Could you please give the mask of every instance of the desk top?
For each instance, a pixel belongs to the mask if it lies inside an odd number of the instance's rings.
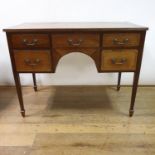
[[[38,31],[61,30],[67,31],[76,30],[86,30],[84,31],[93,30],[98,31],[102,30],[106,31],[107,30],[127,30],[147,30],[148,28],[144,26],[140,26],[129,22],[55,22],[51,23],[25,23],[12,27],[4,29],[3,31],[7,32],[26,31],[32,31],[36,30]]]

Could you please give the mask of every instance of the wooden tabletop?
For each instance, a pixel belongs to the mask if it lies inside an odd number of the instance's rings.
[[[8,32],[21,31],[42,30],[40,31],[53,30],[114,30],[112,29],[117,30],[115,29],[122,30],[147,30],[148,28],[144,26],[140,26],[129,22],[55,22],[51,23],[24,23],[19,25],[4,29],[3,31]]]

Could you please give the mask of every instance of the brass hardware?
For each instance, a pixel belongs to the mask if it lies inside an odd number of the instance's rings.
[[[23,43],[27,46],[35,46],[38,42],[38,40],[37,39],[33,39],[32,42],[30,42],[26,39],[23,39]]]
[[[33,67],[34,66],[35,66],[39,64],[41,60],[38,58],[33,61],[29,59],[26,59],[24,60],[25,64],[26,64]]]
[[[126,63],[127,61],[127,59],[125,58],[118,59],[114,58],[111,59],[112,64],[117,65],[122,65]]]
[[[128,43],[129,41],[129,39],[127,38],[122,41],[120,41],[116,38],[114,39],[113,40],[113,44],[118,45],[124,45]]]
[[[78,41],[74,41],[71,39],[66,40],[68,41],[69,45],[74,46],[80,46],[83,41],[84,40],[80,39]]]

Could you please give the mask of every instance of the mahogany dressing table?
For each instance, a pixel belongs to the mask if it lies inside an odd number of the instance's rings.
[[[118,72],[118,77],[117,90],[120,90],[121,72],[133,72],[134,74],[132,91],[131,102],[129,110],[129,116],[132,116],[134,112],[134,106],[136,95],[140,71],[142,59],[146,31],[148,28],[143,26],[139,26],[131,23],[125,22],[111,23],[113,22],[98,22],[96,23],[31,23],[23,24],[10,28],[4,29],[5,33],[6,32],[9,50],[15,82],[20,105],[21,113],[24,118],[25,116],[25,111],[23,101],[20,79],[19,74],[22,73],[32,73],[33,80],[34,84],[34,90],[37,91],[37,87],[35,73],[55,73],[56,67],[60,58],[68,53],[78,51],[84,53],[89,56],[93,59],[99,73],[112,72]]]

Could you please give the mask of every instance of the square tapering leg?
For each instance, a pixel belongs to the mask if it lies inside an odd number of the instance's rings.
[[[121,90],[120,89],[121,77],[121,72],[119,72],[118,75],[118,80],[117,87],[117,91]]]
[[[14,77],[16,86],[17,93],[19,101],[21,112],[21,114],[24,118],[25,116],[25,111],[23,102],[23,98],[21,86],[19,73],[14,73]]]
[[[37,90],[37,85],[36,78],[36,74],[34,73],[32,73],[33,81],[34,86],[33,87],[36,92]]]
[[[134,113],[134,106],[137,92],[139,77],[139,72],[135,72],[134,74],[133,83],[132,91],[131,102],[129,112],[129,116],[132,117]]]

